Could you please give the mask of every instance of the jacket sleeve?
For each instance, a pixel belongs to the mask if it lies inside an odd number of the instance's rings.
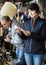
[[[21,34],[22,35],[18,34],[23,40],[27,39],[27,37],[21,30]]]
[[[31,37],[37,40],[42,41],[46,40],[46,23],[44,23],[42,30],[40,34],[36,32],[37,33],[32,32],[31,35]]]
[[[30,31],[30,27],[28,26],[31,25],[27,22],[29,21],[25,22],[23,27],[21,28],[28,31]],[[26,38],[30,36],[26,36],[21,30],[21,35],[19,35],[23,40],[28,39]]]

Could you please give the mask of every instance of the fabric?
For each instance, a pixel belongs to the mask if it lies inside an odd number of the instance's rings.
[[[33,30],[32,30],[32,21],[31,20],[28,21],[24,24],[24,27],[23,27],[25,30],[27,30],[31,32],[31,35],[26,39],[26,41],[25,41],[25,45],[24,45],[24,52],[28,52],[29,53],[31,52],[31,53],[35,53],[35,54],[41,54],[41,53],[45,53],[45,45],[44,45],[44,42],[46,38],[46,21],[44,19],[42,19],[39,17],[37,19],[35,19],[35,23],[33,28]],[[32,31],[32,32],[31,31]]]
[[[10,42],[15,46],[20,46],[23,42],[22,38],[18,35],[18,32],[17,34],[14,28],[15,25],[20,26],[20,24],[15,21],[13,21],[11,27],[9,27],[9,34],[11,37]]]
[[[24,53],[26,63],[28,64],[26,65],[42,65],[43,63],[44,55],[42,54],[34,54],[28,53]]]
[[[22,65],[26,65],[25,64],[24,52],[18,48],[16,48],[16,57],[18,58],[17,62]]]

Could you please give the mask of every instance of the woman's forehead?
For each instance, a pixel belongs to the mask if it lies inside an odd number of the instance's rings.
[[[36,10],[32,10],[28,9],[29,12],[36,12]]]

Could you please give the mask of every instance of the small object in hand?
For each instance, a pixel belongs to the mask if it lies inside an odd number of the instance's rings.
[[[17,29],[19,27],[15,25],[14,28]]]

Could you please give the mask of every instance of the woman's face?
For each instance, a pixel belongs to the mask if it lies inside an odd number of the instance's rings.
[[[31,17],[32,18],[37,18],[38,14],[35,10],[32,10],[28,9],[29,14]]]

